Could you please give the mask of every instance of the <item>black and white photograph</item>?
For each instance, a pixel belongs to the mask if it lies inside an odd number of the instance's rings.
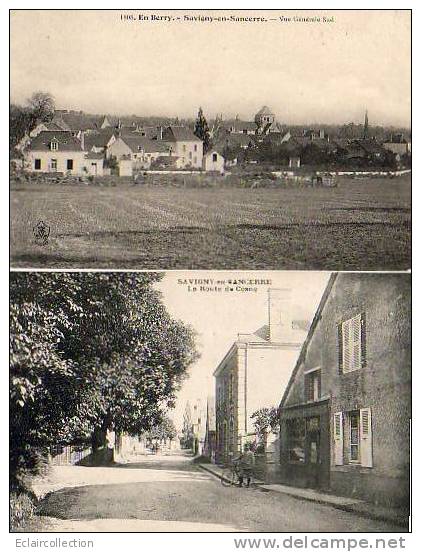
[[[9,162],[4,167],[10,186],[2,204],[7,210],[9,267],[4,312],[9,315],[8,388],[9,466],[4,469],[9,516],[1,514],[12,548],[83,548],[158,551],[265,549],[355,552],[365,549],[410,548],[413,526],[414,450],[413,397],[416,385],[411,291],[420,288],[412,280],[412,9],[188,9],[78,9],[73,9],[9,8]]]
[[[180,269],[408,270],[411,257],[411,10],[269,11],[224,10],[187,12],[83,10],[12,10],[10,22],[10,115],[11,267],[43,268]]]
[[[173,531],[178,532],[404,532],[408,531],[411,397],[410,275],[399,273],[256,272],[242,273],[178,271],[165,273],[95,272],[14,272],[11,276],[11,493],[13,530],[27,532]],[[21,521],[24,508],[33,508],[32,515]]]

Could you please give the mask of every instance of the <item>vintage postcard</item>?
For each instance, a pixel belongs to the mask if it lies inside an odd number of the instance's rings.
[[[55,10],[12,10],[10,16],[10,57],[11,61],[10,118],[11,267],[43,268],[190,269],[408,270],[411,262],[411,10],[272,11],[222,10],[171,11]]]
[[[410,498],[411,346],[411,275],[404,273],[170,271],[166,272],[18,272],[11,272],[11,522],[13,531],[32,532],[407,532]]]

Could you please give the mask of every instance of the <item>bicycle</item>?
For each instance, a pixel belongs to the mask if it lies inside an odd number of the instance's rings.
[[[238,465],[231,463],[233,464],[227,464],[223,469],[221,476],[221,484],[224,486],[235,486],[239,485],[239,474]]]

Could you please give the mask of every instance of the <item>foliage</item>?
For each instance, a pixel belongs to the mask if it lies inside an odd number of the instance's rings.
[[[194,134],[203,141],[203,150],[205,154],[210,148],[210,141],[211,143],[209,127],[206,119],[204,115],[201,106],[199,109],[197,118],[195,124]]]
[[[174,440],[177,435],[177,431],[175,427],[174,423],[167,415],[163,415],[161,420],[158,424],[154,425],[151,429],[144,433],[144,436],[149,440],[154,440],[163,441],[167,440],[171,441]]]
[[[52,95],[46,92],[36,92],[28,99],[26,107],[15,104],[10,104],[9,117],[10,128],[9,135],[9,149],[12,152],[22,139],[34,129],[38,123],[50,121],[54,115],[55,104]]]
[[[11,474],[17,480],[25,470],[37,471],[35,455],[42,454],[50,444],[66,444],[83,441],[93,434],[96,445],[98,432],[111,429],[136,435],[160,422],[163,409],[174,404],[175,394],[186,375],[187,368],[196,358],[193,331],[180,322],[171,318],[152,286],[161,276],[155,273],[16,273],[11,276],[11,366],[10,370],[11,432]]]
[[[35,508],[34,502],[28,493],[24,492],[16,493],[14,492],[10,494],[10,500],[9,504],[10,512],[10,519],[11,531],[15,531],[20,528],[33,516]]]
[[[262,436],[270,432],[276,432],[279,427],[279,415],[277,407],[266,407],[258,410],[254,412],[251,416],[256,433],[260,436]]]

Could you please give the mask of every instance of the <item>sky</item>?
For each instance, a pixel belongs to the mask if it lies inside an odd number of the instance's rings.
[[[162,294],[164,303],[172,316],[192,326],[197,333],[196,340],[201,357],[190,369],[188,378],[184,383],[178,396],[176,409],[171,413],[177,427],[181,427],[182,417],[187,399],[192,404],[197,398],[206,401],[207,396],[214,395],[214,371],[236,338],[238,333],[252,333],[268,323],[268,288],[289,289],[291,298],[291,313],[300,320],[307,319],[312,320],[330,275],[328,272],[306,271],[260,271],[256,272],[234,271],[171,271],[166,273],[162,281],[156,286]],[[239,286],[242,287],[256,287],[257,291],[212,292],[188,291],[187,279],[203,279],[210,278],[216,281],[231,278],[270,280],[270,282],[255,286]]]
[[[249,121],[263,104],[271,107],[280,123],[290,124],[363,122],[366,108],[372,124],[409,126],[411,114],[410,93],[411,71],[410,10],[330,11],[278,11],[250,12],[246,10],[148,11],[131,11],[13,10],[11,16],[11,100],[22,103],[36,90],[50,91],[56,99],[57,107],[100,113],[195,117],[200,105],[209,119],[219,112],[226,118],[237,115]],[[266,22],[222,22],[184,21],[185,16],[266,17]],[[320,17],[320,22],[280,21],[295,17]],[[171,21],[152,21],[153,14],[174,17]],[[125,15],[133,15],[136,20],[124,20]],[[323,16],[334,19],[323,23]]]

